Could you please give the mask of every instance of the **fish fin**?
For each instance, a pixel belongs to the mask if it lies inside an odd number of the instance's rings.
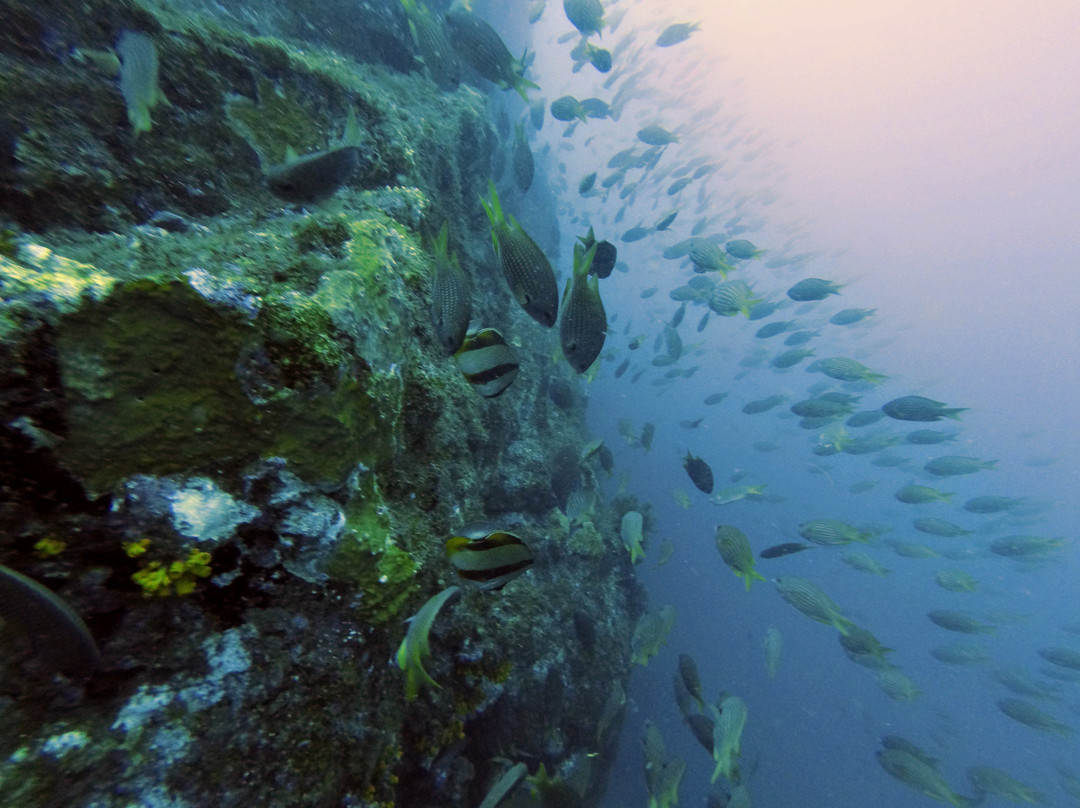
[[[487,215],[491,224],[491,236],[493,249],[497,257],[500,253],[497,232],[499,227],[506,225],[493,181],[489,180],[489,187],[492,198],[490,202],[482,197],[480,198],[481,204]]]
[[[399,647],[396,657],[396,662],[399,668],[406,674],[406,697],[408,701],[414,700],[418,694],[420,684],[425,683],[439,690],[441,686],[431,678],[422,665],[421,656],[422,649],[409,643],[408,634]]]
[[[284,161],[283,159],[283,164],[287,163],[292,162],[298,159],[298,155],[291,145],[286,146]]]
[[[522,98],[526,103],[530,102],[526,91],[530,89],[540,90],[540,85],[534,83],[515,71],[515,77],[513,81],[513,88]],[[522,71],[525,70],[523,66],[527,55],[527,48],[521,59],[517,64]]]

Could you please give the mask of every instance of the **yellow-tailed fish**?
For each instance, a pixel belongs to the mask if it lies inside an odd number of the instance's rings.
[[[622,540],[624,545],[631,555],[631,562],[635,563],[639,560],[644,558],[645,554],[642,544],[643,540],[643,517],[638,511],[628,511],[622,516],[620,531]]]
[[[573,273],[564,292],[559,325],[561,346],[566,359],[577,372],[584,373],[591,367],[603,348],[607,329],[606,313],[600,297],[598,279],[589,272],[596,249],[595,245],[586,252],[581,243],[574,246],[574,260]]]
[[[491,222],[493,247],[502,267],[505,278],[515,299],[530,316],[545,327],[552,327],[557,319],[559,304],[558,288],[554,272],[549,261],[541,249],[521,227],[513,216],[504,216],[494,183],[489,180],[490,200],[480,200]]]
[[[406,698],[411,701],[417,696],[420,684],[424,683],[436,688],[440,687],[423,668],[423,659],[430,654],[429,639],[429,632],[440,610],[447,601],[461,591],[459,586],[451,586],[429,599],[413,617],[409,618],[409,628],[396,654],[397,666],[406,673]]]
[[[467,333],[471,312],[471,302],[467,280],[456,258],[448,252],[448,227],[444,222],[434,245],[435,264],[432,281],[432,322],[439,342],[446,354],[453,354],[461,348]]]
[[[716,530],[716,544],[722,559],[737,576],[743,578],[746,590],[749,591],[753,579],[766,580],[755,568],[753,552],[744,533],[736,527],[724,525],[719,525]]]

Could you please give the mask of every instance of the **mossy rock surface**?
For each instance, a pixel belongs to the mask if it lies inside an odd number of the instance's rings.
[[[180,279],[142,279],[117,286],[106,300],[90,303],[62,319],[57,327],[57,357],[64,391],[66,433],[58,451],[64,465],[80,478],[91,493],[104,493],[123,479],[137,473],[162,475],[202,470],[235,470],[259,457],[284,456],[302,477],[324,484],[339,485],[357,464],[376,466],[389,457],[398,400],[393,386],[359,362],[332,386],[316,383],[294,390],[276,385],[282,375],[267,353],[259,320],[208,301]],[[279,395],[261,407],[252,402],[251,388],[264,376]],[[277,342],[282,342],[282,329],[298,323],[279,317],[270,319]],[[296,338],[312,337],[301,330]]]

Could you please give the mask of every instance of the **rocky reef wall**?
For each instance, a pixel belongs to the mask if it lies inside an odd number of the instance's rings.
[[[585,387],[554,354],[556,337],[519,311],[492,260],[487,222],[479,203],[494,155],[504,148],[484,93],[470,86],[442,92],[417,68],[401,9],[389,2],[354,7],[394,40],[362,64],[343,54],[186,9],[133,2],[3,2],[0,55],[0,564],[41,583],[82,616],[101,655],[93,665],[50,633],[29,636],[10,618],[0,631],[0,803],[6,806],[251,805],[474,805],[510,760],[555,772],[588,801],[600,791],[622,713],[616,695],[628,676],[630,636],[641,598],[618,536],[618,514],[599,502],[591,517],[574,526],[560,508],[572,489],[595,490],[601,470],[595,456],[582,459]],[[535,566],[497,593],[470,589],[440,612],[425,667],[436,682],[410,701],[394,657],[410,617],[428,598],[457,581],[443,545],[463,524],[483,519],[515,533],[536,552]],[[477,396],[438,344],[430,320],[434,235],[443,223],[473,285],[473,315],[520,347],[519,377],[499,399]],[[285,205],[268,192],[262,170],[287,154],[324,149],[339,137],[351,109],[363,134],[363,161],[346,186],[320,206]],[[144,32],[157,46],[163,102],[153,107],[150,131],[133,132],[110,54],[124,30]]]

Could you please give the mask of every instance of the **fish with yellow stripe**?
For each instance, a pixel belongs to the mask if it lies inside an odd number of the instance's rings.
[[[523,573],[533,564],[535,557],[530,548],[518,537],[504,531],[495,531],[477,539],[466,536],[453,536],[446,543],[446,551],[451,564],[461,578],[475,583],[483,590],[499,590],[514,578]]]
[[[519,362],[516,351],[508,344],[503,336],[495,329],[487,328],[467,334],[461,347],[454,355],[456,362],[466,381],[481,395],[487,398],[493,398],[501,395],[517,376],[519,369]]]

